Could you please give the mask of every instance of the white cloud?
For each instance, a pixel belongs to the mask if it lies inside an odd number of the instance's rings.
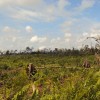
[[[40,45],[39,50],[43,50],[47,47],[45,46],[41,46]]]
[[[10,49],[8,50],[14,49],[12,50],[16,49],[21,50],[26,49],[24,48],[28,46],[32,47],[34,42],[34,48],[38,48],[42,45],[41,44],[45,45],[46,43],[48,46],[48,42],[45,41],[47,41],[47,37],[43,36],[45,37],[41,37],[36,35],[32,37],[32,34],[28,34],[28,37],[27,35],[24,35],[28,33],[25,31],[24,32],[26,33],[23,34],[22,35],[23,30],[18,30],[12,27],[6,26],[2,29],[1,33],[0,38],[1,43],[0,41],[0,48],[2,48],[4,50]],[[30,32],[31,27],[29,26],[27,26],[27,30]]]
[[[71,19],[68,19],[62,23],[61,24],[60,26],[61,28],[62,33],[73,33],[70,31],[74,30],[72,28],[76,26],[75,23],[79,21],[78,20],[74,18],[69,18]]]
[[[23,49],[27,46],[32,44],[29,43],[29,37],[25,35],[22,35],[22,30],[19,30],[15,28],[7,26],[3,27],[3,28],[1,32],[0,39],[1,43],[0,41],[0,48],[2,48],[4,50],[10,49],[8,50],[14,49],[12,50],[16,49],[21,50],[19,49]]]
[[[8,19],[8,15],[16,22],[15,20],[18,19],[17,21],[19,24],[18,20],[22,21],[24,20],[25,25],[28,20],[28,24],[29,22],[30,21],[36,21],[40,22],[35,24],[38,24],[42,22],[48,22],[54,21],[54,28],[50,29],[49,27],[44,28],[44,25],[42,30],[39,24],[39,28],[38,26],[40,32],[40,29],[43,33],[44,29],[46,31],[52,31],[52,30],[56,31],[55,28],[56,25],[58,27],[56,28],[60,35],[54,38],[54,35],[47,39],[46,35],[42,37],[37,35],[29,34],[26,37],[27,32],[29,33],[31,32],[32,34],[34,30],[33,29],[31,26],[27,26],[24,28],[24,32],[21,31],[14,28],[8,27],[10,26],[5,26],[2,30],[1,34],[5,34],[3,35],[1,35],[0,41],[1,39],[1,43],[0,45],[5,44],[5,48],[7,46],[9,46],[9,44],[13,44],[13,47],[18,47],[22,48],[29,45],[29,46],[34,44],[34,48],[37,47],[41,47],[41,44],[46,46],[46,47],[50,46],[51,47],[67,47],[67,45],[74,45],[76,41],[76,43],[82,43],[87,36],[98,36],[99,33],[100,35],[100,25],[97,25],[97,24],[92,27],[91,26],[96,22],[93,22],[93,20],[87,18],[87,19],[81,17],[85,17],[83,16],[78,16],[81,12],[79,11],[83,11],[89,8],[94,6],[96,0],[81,0],[81,5],[78,6],[76,11],[71,5],[70,7],[70,0],[55,0],[57,1],[50,0],[54,2],[52,3],[48,3],[48,1],[44,0],[5,0],[1,0],[0,3],[0,9],[3,15],[4,12],[4,17],[6,14]],[[74,36],[74,39],[72,34],[76,35],[77,36]],[[7,20],[8,24],[10,23]],[[75,3],[75,5],[77,4],[79,3]],[[43,24],[47,25],[45,23],[42,24],[45,25]],[[81,32],[81,36],[79,36],[80,34]],[[34,23],[33,26],[35,25]],[[60,27],[61,29],[58,28]],[[3,44],[2,42],[3,40]],[[24,46],[23,44],[24,42]]]
[[[33,21],[31,20],[36,21],[45,21],[47,22],[52,21],[54,20],[56,16],[55,17],[57,10],[55,6],[50,4],[50,5],[45,2],[43,1],[45,0],[16,0],[16,2],[13,0],[1,0],[0,3],[0,8],[3,8],[0,10],[4,10],[7,11],[6,16],[8,16],[15,19],[29,21]]]
[[[66,37],[65,42],[68,42],[72,39],[68,38],[67,38]]]
[[[49,12],[51,11],[47,12],[42,10],[41,11],[37,11],[24,9],[19,8],[21,9],[16,9],[12,12],[11,13],[9,16],[16,19],[30,21],[42,21],[49,22],[54,20],[55,18],[56,17],[52,14],[50,13],[53,11]],[[47,8],[46,7],[46,9],[47,9]]]
[[[32,27],[30,26],[26,26],[26,28],[25,28],[28,33],[29,31],[29,33],[33,31]]]
[[[10,30],[10,27],[6,26],[1,30],[4,32],[10,32],[11,28]]]
[[[90,29],[89,28],[88,32],[85,33],[87,33],[86,38],[87,36],[90,37],[96,37],[100,36],[100,24],[97,23],[97,24],[92,25]]]
[[[61,27],[64,28],[70,27],[73,23],[73,21],[65,21],[62,25],[61,23]]]
[[[11,0],[0,0],[0,7],[6,7],[19,6],[34,6],[32,5],[36,6],[42,3],[44,1],[42,0],[15,0],[17,1]]]
[[[91,37],[98,37],[99,34],[95,33],[91,33],[90,36]]]
[[[65,42],[70,42],[70,41],[72,38],[72,34],[70,33],[65,33]]]
[[[58,6],[59,10],[64,10],[65,7],[70,4],[68,0],[58,0]]]
[[[2,32],[7,33],[19,33],[21,31],[16,29],[15,29],[8,26],[4,26],[6,27],[3,27]]]
[[[71,38],[72,34],[70,33],[65,33],[65,38]]]
[[[12,37],[12,41],[15,42],[16,41],[16,37]]]
[[[30,40],[30,42],[34,42],[33,43],[37,42],[41,43],[46,41],[47,39],[48,38],[44,37],[33,36]]]
[[[62,38],[59,37],[51,39],[51,43],[57,43],[61,41],[61,39]]]
[[[14,36],[10,36],[12,35],[3,37],[4,38],[6,42],[10,42],[10,40],[13,44],[14,41],[15,43],[17,38]]]
[[[58,18],[61,17],[68,18],[68,17],[70,18],[75,12],[65,9],[67,5],[68,7],[70,4],[69,0],[57,0],[55,5],[55,3],[50,3],[49,5],[46,1],[42,0],[15,0],[17,1],[11,0],[1,0],[0,3],[0,8],[5,8],[0,10],[3,11],[1,10],[5,10],[2,12],[7,11],[7,13],[5,15],[10,17],[14,19],[29,21],[40,21],[49,22],[54,21]],[[95,2],[95,0],[82,0],[82,1],[81,5],[76,9],[80,9],[84,10],[85,9],[93,6]],[[72,23],[68,22],[69,25]]]
[[[80,37],[80,39],[79,37],[77,41],[76,39],[76,42],[81,43],[85,41],[86,39],[87,38]]]
[[[77,10],[82,11],[83,11],[94,6],[95,2],[95,0],[82,0],[81,4],[78,8],[77,6]]]
[[[18,19],[31,21],[33,17],[34,18],[37,18],[41,16],[41,14],[37,12],[34,12],[30,10],[20,9],[15,9],[15,11],[11,13],[10,17],[11,16],[13,18]]]
[[[95,45],[96,42],[95,39],[89,38],[87,40],[87,37],[97,37],[95,38],[100,39],[100,28],[99,30],[100,26],[97,24],[95,24],[90,27],[92,28],[89,28],[87,32],[83,32],[81,35],[81,36],[78,37],[76,41],[77,43],[77,45],[91,45],[92,42],[92,45]]]
[[[38,42],[39,38],[38,40],[38,36],[34,36],[29,40],[32,42]]]
[[[55,5],[55,3],[48,4],[46,1],[42,0],[15,0],[17,1],[11,0],[1,0],[0,3],[0,9],[3,10],[7,11],[6,16],[8,16],[14,19],[29,21],[41,21],[50,22],[55,20],[59,17],[64,17],[70,15],[70,12],[68,11],[66,11],[65,7],[69,5],[70,4],[68,0],[58,0]],[[4,9],[1,9],[2,8]]]
[[[3,27],[2,31],[0,32],[2,32],[1,37],[1,41],[7,43],[13,42],[12,43],[16,42],[17,38],[19,38],[18,34],[20,33],[20,30],[18,30],[14,28],[8,26],[4,26],[6,27]]]
[[[85,31],[82,35],[86,37],[87,36],[90,34],[86,32]]]

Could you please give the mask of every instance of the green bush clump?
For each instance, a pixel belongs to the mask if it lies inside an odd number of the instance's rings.
[[[0,64],[0,69],[5,70],[9,69],[10,67],[6,64]]]

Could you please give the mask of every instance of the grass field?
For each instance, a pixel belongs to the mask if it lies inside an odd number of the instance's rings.
[[[86,56],[62,56],[42,54],[27,54],[23,55],[6,55],[0,56],[0,100],[100,100],[100,70],[99,65],[94,64],[94,60],[95,61],[94,55]],[[32,63],[36,66],[37,72],[33,77],[29,78],[26,73],[26,68],[28,63]],[[83,60],[87,58],[88,59],[91,65],[91,68],[83,68],[82,66]]]

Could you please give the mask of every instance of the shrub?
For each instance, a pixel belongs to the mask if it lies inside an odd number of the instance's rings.
[[[0,69],[4,69],[5,70],[9,69],[9,66],[6,64],[1,64],[0,67]]]

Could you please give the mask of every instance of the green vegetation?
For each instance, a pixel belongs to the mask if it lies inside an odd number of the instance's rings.
[[[94,55],[85,55],[71,56],[61,55],[39,54],[20,54],[16,55],[4,55],[0,56],[0,100],[100,100],[100,72],[99,65],[95,64],[95,59]],[[34,64],[36,66],[37,72],[31,79],[27,76],[26,71],[27,64],[31,63],[30,62]],[[87,58],[88,59],[91,65],[91,68],[86,68],[82,67],[83,60]],[[34,88],[34,92],[33,90]]]

